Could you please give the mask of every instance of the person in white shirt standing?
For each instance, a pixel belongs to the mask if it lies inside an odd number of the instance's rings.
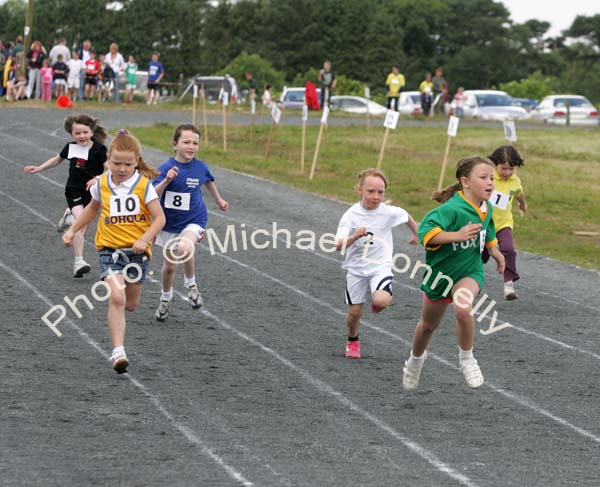
[[[76,101],[78,92],[80,87],[80,81],[81,75],[84,70],[84,65],[83,61],[79,58],[79,54],[76,50],[73,53],[73,58],[67,62],[68,69],[69,67],[67,82],[67,90],[70,95],[72,101]]]
[[[345,358],[361,358],[360,342],[358,336],[363,304],[366,300],[367,292],[370,288],[373,312],[378,313],[389,306],[392,300],[392,256],[393,246],[392,227],[407,223],[413,234],[410,244],[418,245],[417,232],[418,228],[414,219],[403,208],[387,205],[384,201],[387,180],[383,172],[375,169],[365,169],[358,175],[359,182],[356,188],[361,200],[346,211],[340,220],[336,234],[337,248],[346,256],[342,268],[347,271],[345,298],[349,308],[346,318],[348,337]]]
[[[49,54],[51,66],[58,62],[58,56],[62,54],[62,61],[67,64],[71,58],[71,53],[69,49],[66,45],[66,38],[61,38],[57,40],[57,44],[53,46]]]
[[[114,80],[114,103],[119,103],[120,100],[119,95],[119,85],[121,73],[124,73],[125,63],[123,56],[118,52],[118,44],[113,42],[110,46],[110,52],[106,55],[105,59],[105,63],[111,67],[115,75]]]

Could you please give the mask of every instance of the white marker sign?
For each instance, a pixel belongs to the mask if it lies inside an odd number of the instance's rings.
[[[229,102],[229,93],[224,91],[222,97],[222,102],[223,106],[228,106]]]
[[[282,112],[277,105],[277,104],[274,103],[272,107],[271,115],[274,122],[277,126],[280,122]]]
[[[194,99],[198,98],[198,87],[195,83],[193,86],[193,97]]]
[[[399,112],[397,112],[393,110],[388,110],[386,114],[386,115],[383,126],[386,128],[391,129],[396,129],[398,124],[399,116]]]
[[[368,86],[364,86],[364,97],[368,99],[370,98],[370,88]]]
[[[456,137],[460,119],[459,117],[451,116],[449,120],[448,130],[447,132],[448,136],[452,137]]]
[[[302,114],[302,120],[303,122],[307,122],[308,120],[308,109],[307,105],[303,105]]]
[[[507,140],[513,142],[517,141],[517,136],[515,122],[511,120],[507,120],[505,119],[503,123],[505,138]]]
[[[326,105],[323,109],[322,117],[321,120],[321,124],[327,124],[329,112],[329,107],[327,106]]]
[[[253,98],[250,102],[250,111],[252,115],[255,115],[256,111],[256,102]]]

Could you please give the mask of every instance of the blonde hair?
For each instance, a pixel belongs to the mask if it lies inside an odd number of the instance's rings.
[[[362,171],[358,174],[358,179],[359,181],[358,186],[361,187],[364,185],[366,178],[372,176],[381,178],[383,180],[386,190],[387,188],[387,179],[384,173],[380,170],[372,168],[369,168]]]
[[[433,192],[432,198],[436,201],[443,203],[450,199],[454,194],[462,189],[462,185],[460,181],[461,177],[469,177],[474,167],[480,164],[485,164],[493,167],[492,161],[487,158],[482,157],[478,155],[474,155],[460,160],[457,165],[456,172],[456,178],[458,182],[446,187],[440,191]]]
[[[160,174],[159,171],[144,161],[141,155],[141,144],[137,138],[124,129],[118,130],[109,147],[108,152],[108,158],[113,151],[127,151],[135,153],[138,164],[137,168],[141,174],[150,179],[154,179]]]

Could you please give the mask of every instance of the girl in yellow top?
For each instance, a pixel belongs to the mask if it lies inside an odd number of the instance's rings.
[[[119,130],[109,147],[108,156],[110,171],[100,176],[97,183],[90,189],[91,201],[63,236],[63,240],[67,246],[71,245],[76,232],[93,221],[100,211],[95,243],[99,252],[101,278],[106,280],[109,291],[108,325],[113,347],[111,358],[113,367],[119,374],[126,372],[129,363],[124,349],[125,327],[125,310],[134,311],[139,303],[142,290],[141,286],[145,279],[151,254],[151,242],[165,224],[165,217],[157,195],[150,181],[159,174],[142,159],[140,142],[125,130]]]
[[[515,198],[518,203],[520,212],[523,216],[527,210],[527,206],[523,189],[520,178],[516,175],[516,168],[524,165],[524,161],[517,150],[512,146],[500,146],[488,157],[494,164],[494,181],[495,189],[490,199],[494,209],[493,217],[500,251],[505,256],[504,285],[504,296],[506,300],[513,300],[517,297],[513,283],[519,279],[516,263],[516,254],[513,235],[513,226],[512,203]],[[482,255],[484,263],[489,260],[489,255],[485,250]]]
[[[430,72],[426,72],[424,81],[422,81],[419,87],[419,90],[421,94],[421,104],[422,112],[424,116],[429,116],[432,104],[432,96],[433,86],[431,74]]]

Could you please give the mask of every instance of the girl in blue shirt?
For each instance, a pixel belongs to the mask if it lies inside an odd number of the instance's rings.
[[[220,209],[226,211],[229,205],[221,196],[207,165],[195,157],[199,148],[200,132],[193,124],[178,125],[174,133],[172,142],[175,155],[159,167],[160,174],[153,182],[166,217],[166,224],[155,240],[156,245],[164,247],[164,260],[161,275],[162,288],[161,301],[155,315],[157,321],[166,321],[169,314],[169,305],[173,297],[173,285],[177,263],[183,263],[184,271],[184,283],[188,291],[188,301],[195,310],[202,306],[202,296],[198,290],[195,277],[194,245],[203,238],[207,220],[207,209],[202,197],[201,187],[206,186]]]

